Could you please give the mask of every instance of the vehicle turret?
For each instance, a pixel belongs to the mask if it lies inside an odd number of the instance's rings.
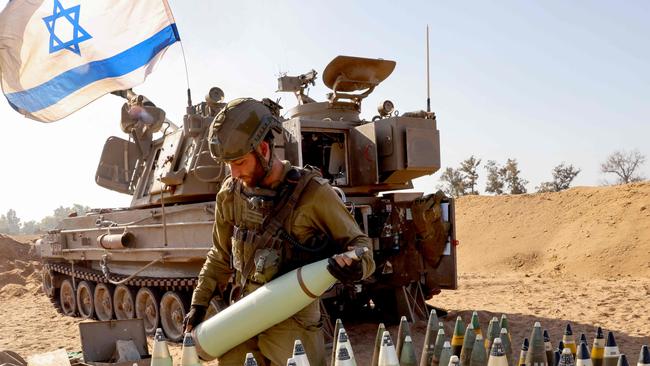
[[[146,207],[158,205],[162,203],[199,202],[213,198],[218,190],[220,182],[225,178],[227,170],[223,164],[211,158],[206,140],[209,125],[215,116],[225,105],[222,90],[214,86],[207,94],[204,102],[188,106],[184,115],[182,128],[165,118],[165,111],[157,107],[145,97],[128,91],[121,94],[128,100],[122,105],[120,126],[129,136],[128,140],[110,136],[105,145],[96,174],[97,185],[122,193],[133,195],[131,207]],[[153,134],[159,132],[163,135],[159,138],[153,140]]]

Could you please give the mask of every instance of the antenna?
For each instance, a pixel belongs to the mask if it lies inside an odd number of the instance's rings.
[[[427,91],[427,107],[426,111],[431,113],[430,98],[430,85],[429,54],[429,26],[427,23],[426,30],[426,69]]]
[[[180,36],[179,38],[179,43],[181,47],[181,49],[185,70],[186,79],[187,87],[187,98],[188,108],[192,108],[192,103],[191,92],[189,82],[189,74],[188,70],[187,61],[183,45],[183,43],[180,39]]]

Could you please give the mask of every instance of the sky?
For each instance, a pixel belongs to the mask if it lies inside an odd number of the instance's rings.
[[[194,102],[199,103],[212,85],[223,89],[227,100],[243,96],[278,99],[287,110],[296,104],[292,94],[276,93],[278,73],[297,75],[314,69],[321,75],[324,68],[337,54],[396,60],[396,70],[363,102],[362,117],[371,119],[380,100],[391,99],[400,113],[426,108],[426,71],[425,28],[430,26],[431,109],[436,113],[441,139],[442,167],[456,167],[471,155],[503,164],[509,158],[517,159],[522,177],[530,182],[527,187],[532,192],[541,182],[550,180],[552,168],[564,161],[582,170],[573,185],[588,186],[601,185],[607,177],[598,171],[600,164],[612,151],[637,149],[650,158],[650,21],[650,1],[523,1],[517,0],[450,2],[440,1],[353,1],[189,1],[173,0],[169,1],[183,43],[172,45],[146,81],[133,89],[166,110],[168,118],[180,125],[186,102],[186,81],[183,48]],[[98,187],[93,180],[105,140],[110,136],[127,137],[118,127],[122,99],[108,94],[62,120],[47,124],[30,120],[15,112],[5,100],[0,101],[0,155],[1,159],[0,214],[12,208],[23,221],[42,219],[56,208],[77,203],[93,207],[128,207],[131,197]],[[415,180],[416,191],[433,192],[439,183],[439,173]],[[321,102],[328,90],[319,78],[308,94]],[[485,170],[480,166],[479,189],[484,190]],[[642,174],[650,178],[650,160],[640,169]],[[61,0],[66,7],[78,0]]]

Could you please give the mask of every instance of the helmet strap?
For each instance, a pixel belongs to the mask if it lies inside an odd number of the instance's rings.
[[[270,175],[273,163],[273,150],[274,144],[270,142],[267,142],[269,145],[270,156],[269,157],[268,162],[265,162],[264,156],[259,152],[257,148],[253,149],[254,154],[257,160],[262,167],[263,170],[265,174],[264,175],[261,179],[262,181]]]

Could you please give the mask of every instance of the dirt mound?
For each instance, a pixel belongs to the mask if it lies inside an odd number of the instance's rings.
[[[466,196],[458,199],[456,207],[457,235],[460,242],[458,263],[460,272],[495,273],[518,272],[556,276],[568,275],[583,278],[607,279],[614,277],[650,277],[650,182],[608,187],[578,187],[557,193],[531,194],[512,196]]]
[[[40,283],[40,275],[41,265],[38,259],[35,246],[33,244],[35,237],[30,236],[26,237],[11,237],[0,233],[0,295],[13,296],[20,296],[27,292],[32,292],[36,290]]]

